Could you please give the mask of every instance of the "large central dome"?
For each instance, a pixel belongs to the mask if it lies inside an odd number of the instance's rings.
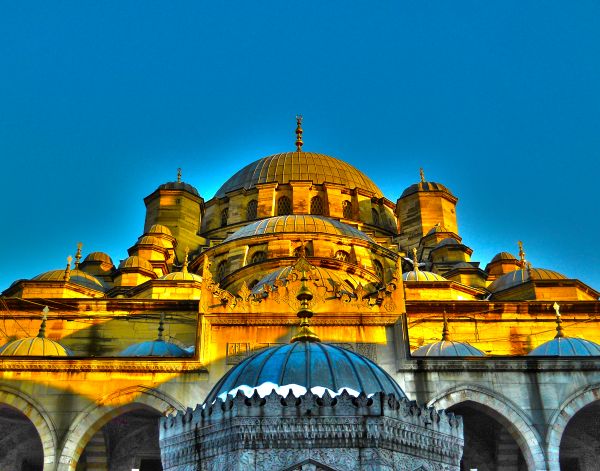
[[[316,184],[322,184],[326,182],[341,184],[350,189],[358,188],[373,192],[376,196],[381,197],[382,193],[376,185],[364,174],[349,164],[331,156],[309,152],[297,151],[271,155],[260,159],[244,167],[223,184],[214,196],[221,197],[231,191],[244,188],[249,189],[258,184],[276,182],[281,184],[296,180],[308,180]]]

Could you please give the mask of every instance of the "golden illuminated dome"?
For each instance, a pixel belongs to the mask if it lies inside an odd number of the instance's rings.
[[[59,343],[50,339],[43,337],[29,337],[27,338],[14,340],[3,347],[0,352],[0,356],[70,356],[71,354],[68,350]]]
[[[172,236],[172,232],[171,231],[167,226],[160,224],[155,224],[151,226],[147,232],[147,234],[163,234],[167,235]]]
[[[202,276],[186,271],[180,271],[178,272],[173,272],[163,276],[158,280],[173,281],[191,281],[202,282]]]
[[[453,196],[452,192],[448,188],[441,184],[435,182],[421,181],[410,186],[403,191],[400,198],[403,198],[417,192],[442,192],[447,194]]]
[[[493,293],[507,289],[529,281],[546,280],[557,280],[566,279],[566,277],[560,273],[551,270],[540,268],[527,268],[512,271],[501,276],[488,286],[488,290]]]
[[[248,189],[254,187],[258,184],[275,182],[283,184],[296,180],[303,180],[310,181],[316,184],[322,184],[326,182],[340,184],[349,189],[357,188],[373,192],[377,197],[381,197],[382,193],[376,185],[364,174],[351,165],[336,158],[322,154],[301,151],[276,154],[262,158],[246,166],[231,177],[216,193],[215,197],[223,197],[228,192],[243,188]]]
[[[137,269],[143,270],[154,273],[152,265],[149,261],[144,258],[137,256],[131,256],[123,260],[119,265],[119,269],[122,270],[139,270]]]
[[[420,270],[412,270],[414,271],[405,272],[402,276],[404,281],[447,281],[445,278],[439,275],[432,272]]]
[[[69,282],[90,288],[100,291],[104,291],[104,285],[94,276],[78,269],[72,269],[69,273]],[[38,281],[65,281],[65,269],[58,269],[56,270],[52,270],[41,274],[34,277],[33,280]]]
[[[501,261],[517,261],[517,258],[513,255],[508,252],[500,252],[493,257],[490,263]]]
[[[356,238],[371,242],[374,241],[364,233],[353,227],[337,220],[322,216],[310,215],[287,215],[272,217],[254,222],[240,229],[228,237],[224,242],[229,242],[233,240],[244,238],[271,234],[286,233],[318,233],[329,234],[344,237]]]
[[[111,265],[112,267],[113,263],[112,260],[109,255],[103,252],[91,252],[85,257],[84,262],[99,262]]]

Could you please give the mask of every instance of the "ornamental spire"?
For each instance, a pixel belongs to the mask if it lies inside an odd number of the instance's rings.
[[[187,273],[188,272],[189,254],[189,246],[186,246],[185,250],[185,254],[183,264],[182,271],[183,273]]]
[[[320,340],[316,333],[313,332],[310,328],[310,324],[309,320],[313,316],[313,312],[308,307],[308,303],[313,299],[313,295],[306,285],[307,278],[306,271],[303,269],[301,273],[301,286],[296,297],[300,302],[300,309],[297,314],[297,315],[301,320],[298,331],[292,338],[291,342],[303,341],[312,342],[319,342]]]
[[[442,341],[450,341],[450,334],[447,317],[446,313],[444,310],[443,317],[443,326],[442,337]]]
[[[47,317],[49,310],[48,306],[45,306],[42,311],[43,313],[42,317],[42,321],[37,337],[40,338],[45,338],[45,334]]]
[[[563,338],[564,334],[562,326],[561,327],[562,321],[560,311],[560,307],[558,303],[556,301],[553,305],[553,307],[556,313],[556,322],[557,326],[556,328],[557,334],[556,332],[555,338]]]
[[[413,269],[415,273],[418,272],[419,268],[419,266],[417,254],[417,248],[415,247],[414,246],[412,250],[413,252]]]
[[[160,318],[158,330],[158,334],[157,341],[163,341],[164,324],[165,314],[163,313],[161,313]]]
[[[75,261],[74,268],[77,269],[79,268],[80,262],[82,255],[82,242],[78,242],[77,245],[77,249],[75,257]]]
[[[302,115],[297,115],[296,118],[297,123],[296,134],[297,138],[296,139],[296,144],[297,152],[301,152],[302,150],[303,143],[302,136],[303,132],[302,125],[303,118]]]
[[[528,268],[527,267],[527,263],[525,258],[525,254],[526,255],[524,250],[522,241],[518,241],[519,251],[519,255],[520,261],[519,263],[522,269]]]
[[[422,168],[419,169],[420,175],[420,180],[423,184],[426,180],[425,181],[424,169]]]
[[[67,258],[67,264],[64,273],[63,277],[64,281],[68,281],[70,280],[71,264],[72,260],[72,256],[69,255]]]
[[[180,183],[181,183],[182,179],[182,170],[183,169],[179,168],[177,170],[177,182]]]

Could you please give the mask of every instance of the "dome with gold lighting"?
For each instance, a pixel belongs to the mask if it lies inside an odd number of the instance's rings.
[[[351,165],[334,157],[318,153],[297,151],[271,155],[251,163],[237,172],[222,185],[216,193],[215,197],[223,197],[229,192],[240,189],[250,189],[259,184],[276,182],[280,184],[284,184],[296,180],[310,181],[314,184],[333,183],[341,185],[350,190],[359,189],[371,192],[378,197],[382,196],[381,190],[363,173]]]

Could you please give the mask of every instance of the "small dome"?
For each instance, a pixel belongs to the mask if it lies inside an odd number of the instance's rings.
[[[158,280],[173,281],[191,281],[202,282],[202,276],[193,273],[180,271],[178,272],[173,272],[163,276]]]
[[[155,224],[151,226],[147,232],[147,234],[163,234],[167,235],[172,236],[172,232],[171,231],[167,226],[160,224]]]
[[[453,246],[462,245],[457,240],[451,237],[442,240],[438,243],[435,245],[434,249],[446,246]]]
[[[173,343],[162,340],[155,340],[153,341],[147,341],[131,345],[117,355],[121,357],[189,357],[190,353]]]
[[[557,337],[538,346],[527,355],[532,356],[600,356],[600,345],[590,341],[578,338],[564,337]]]
[[[516,257],[508,252],[500,252],[493,257],[490,263],[502,261],[512,261],[516,262],[518,261]]]
[[[465,342],[457,342],[449,340],[442,340],[437,342],[421,346],[411,353],[412,356],[425,357],[454,357],[477,356],[486,356],[483,352],[476,348]]]
[[[564,275],[554,271],[540,268],[527,268],[512,271],[501,276],[489,285],[488,290],[493,293],[507,289],[532,280],[554,280],[567,279]]]
[[[229,394],[234,394],[240,389],[250,396],[253,391],[262,390],[267,386],[278,389],[287,387],[293,390],[306,390],[321,395],[327,390],[338,392],[345,388],[351,393],[368,395],[380,392],[394,395],[398,398],[406,398],[405,394],[395,381],[382,368],[363,356],[342,348],[324,343],[299,341],[289,344],[268,348],[255,354],[243,361],[226,373],[207,396],[205,404],[211,404],[219,397],[223,398]]]
[[[100,291],[104,291],[105,287],[96,277],[81,270],[77,269],[72,269],[69,274],[70,277],[68,281],[75,284]],[[36,276],[31,280],[40,281],[65,281],[65,269],[58,269],[46,272]]]
[[[299,180],[310,181],[314,184],[322,184],[326,182],[340,184],[351,190],[357,188],[369,191],[381,198],[382,194],[378,187],[364,174],[351,165],[341,160],[327,155],[309,152],[288,152],[268,156],[251,163],[240,170],[225,182],[216,193],[214,197],[223,197],[228,192],[243,188],[248,189],[253,188],[258,184],[276,182],[280,184],[286,184],[293,180]]]
[[[286,233],[323,233],[337,236],[361,239],[370,242],[374,241],[364,233],[353,227],[337,220],[322,216],[310,215],[287,215],[285,216],[278,216],[256,221],[245,226],[226,238],[224,242],[228,242],[239,239],[264,235]]]
[[[467,262],[460,262],[458,263],[453,265],[452,268],[452,269],[465,268],[476,268],[471,264]]]
[[[415,183],[404,190],[400,197],[403,198],[412,194],[419,192],[427,192],[440,191],[448,194],[454,196],[450,190],[442,184],[434,182],[429,182],[425,181],[423,182]]]
[[[312,267],[317,273],[316,278],[320,279],[327,288],[332,288],[337,285],[341,290],[354,290],[360,283],[368,291],[373,291],[376,289],[375,285],[368,283],[363,279],[359,278],[352,274],[343,271],[318,267]],[[294,268],[294,266],[286,266],[274,270],[268,273],[256,283],[252,291],[254,293],[261,293],[264,289],[265,285],[273,288],[278,280],[285,281]]]
[[[186,191],[196,196],[200,196],[196,188],[189,184],[184,182],[180,182],[174,181],[176,182],[169,182],[159,185],[158,190],[173,190]]]
[[[50,339],[43,337],[36,336],[34,337],[29,337],[12,341],[3,346],[0,350],[0,356],[72,356],[71,352],[59,343]]]
[[[408,272],[403,273],[402,277],[404,281],[448,281],[440,275],[436,274],[432,272],[419,270],[417,271],[413,270]]]
[[[85,257],[84,262],[99,262],[109,264],[114,266],[113,262],[109,255],[103,252],[91,252]]]
[[[119,265],[119,269],[140,269],[153,272],[153,268],[150,262],[142,257],[136,256],[131,256],[123,260]]]
[[[135,245],[137,246],[140,245],[149,245],[164,248],[166,247],[165,241],[157,237],[150,235],[144,235],[140,237],[139,236],[138,240]]]

